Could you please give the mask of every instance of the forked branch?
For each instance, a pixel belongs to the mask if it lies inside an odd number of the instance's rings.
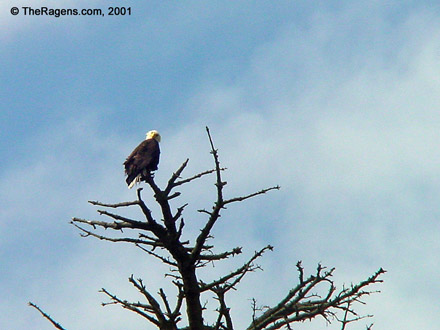
[[[346,307],[358,302],[362,303],[361,297],[378,291],[366,290],[363,289],[375,283],[380,283],[383,281],[379,277],[386,272],[382,268],[366,280],[354,285],[347,289],[343,288],[336,294],[336,287],[331,279],[334,269],[327,271],[319,265],[316,274],[311,276],[304,280],[303,277],[303,270],[300,264],[297,264],[300,274],[300,282],[296,287],[289,291],[288,295],[275,306],[267,309],[264,313],[257,317],[254,309],[254,319],[246,330],[275,330],[285,326],[289,326],[291,323],[311,319],[317,316],[322,316],[330,323],[332,318],[340,321],[336,313],[340,310],[356,315],[353,309]],[[328,288],[324,297],[312,290],[316,290],[319,283],[328,283]],[[364,318],[357,315],[355,320]]]
[[[254,264],[255,260],[263,255],[263,253],[269,250],[272,251],[273,247],[269,245],[258,251],[256,251],[250,260],[241,267],[234,271],[208,284],[200,283],[200,288],[202,292],[204,291],[211,290],[218,287],[222,287],[224,292],[225,292],[235,287],[235,286],[246,274],[246,273],[254,271],[260,268],[259,266]]]
[[[210,234],[211,230],[216,222],[220,217],[220,212],[225,206],[227,204],[248,199],[265,193],[272,190],[281,188],[278,185],[270,188],[260,190],[260,191],[245,196],[237,197],[226,200],[224,200],[223,193],[223,188],[227,183],[222,179],[220,163],[218,155],[218,151],[215,147],[208,127],[206,127],[207,134],[208,136],[215,165],[216,178],[216,182],[215,184],[217,192],[217,198],[211,212],[204,210],[198,210],[202,213],[207,213],[209,217],[207,222],[197,238],[194,249],[191,253],[191,257],[194,262],[199,259],[202,248]]]

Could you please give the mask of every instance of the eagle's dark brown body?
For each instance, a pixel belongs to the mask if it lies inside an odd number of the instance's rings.
[[[153,138],[149,138],[140,143],[127,158],[125,162],[124,161],[125,172],[127,176],[126,181],[130,189],[136,182],[139,182],[142,176],[148,175],[153,171],[157,170],[158,166],[160,153],[159,142]]]

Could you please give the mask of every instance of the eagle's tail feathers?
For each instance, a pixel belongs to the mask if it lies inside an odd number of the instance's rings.
[[[127,179],[128,189],[131,189],[135,184],[139,183],[141,179],[141,175],[140,174],[138,175],[132,180],[131,181],[131,182],[128,180]]]

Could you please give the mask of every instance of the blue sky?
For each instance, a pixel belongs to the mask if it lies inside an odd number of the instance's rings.
[[[256,297],[261,304],[273,304],[296,282],[295,263],[300,259],[311,273],[318,262],[337,269],[335,279],[341,284],[361,281],[380,267],[387,269],[381,294],[368,297],[365,311],[374,315],[375,329],[435,329],[440,320],[438,309],[440,177],[440,7],[428,1],[276,1],[207,1],[120,3],[133,8],[130,17],[36,17],[10,14],[10,7],[28,5],[17,0],[0,3],[1,114],[0,147],[3,161],[0,165],[0,293],[0,329],[51,329],[49,324],[25,304],[32,299],[68,329],[123,329],[144,327],[143,320],[113,306],[102,308],[99,304],[106,298],[97,292],[102,287],[128,298],[139,299],[127,280],[131,273],[144,278],[154,293],[160,286],[167,288],[160,265],[129,247],[82,239],[68,221],[73,216],[100,219],[86,200],[119,201],[134,199],[135,192],[126,190],[122,168],[123,160],[151,128],[162,132],[162,158],[156,178],[161,185],[188,156],[190,160],[187,175],[212,167],[204,126],[209,125],[227,171],[228,195],[240,195],[280,183],[282,190],[230,208],[214,231],[219,247],[243,246],[245,254],[236,261],[203,271],[207,277],[232,269],[259,248],[271,243],[276,249],[261,261],[265,271],[251,275],[230,299],[238,329],[247,326],[251,313],[249,298]],[[208,206],[214,196],[212,181],[208,178],[182,189],[183,195],[176,204],[190,202],[185,214],[188,239],[196,234],[204,219],[194,211]],[[73,8],[108,8],[105,1],[33,1],[32,7]],[[299,329],[323,329],[324,321],[301,324]],[[364,329],[368,320],[353,325],[351,329]],[[254,287],[270,288],[262,292]]]

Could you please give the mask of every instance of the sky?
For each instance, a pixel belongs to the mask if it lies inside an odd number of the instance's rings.
[[[141,4],[127,0],[113,5],[131,7],[130,15],[108,16],[107,1],[4,1],[0,5],[0,149],[2,160],[0,167],[0,329],[53,329],[27,302],[35,302],[66,328],[103,330],[154,329],[141,318],[116,306],[100,306],[107,299],[99,291],[102,287],[127,299],[141,299],[127,281],[129,276],[141,277],[153,293],[163,286],[171,297],[173,293],[163,275],[168,269],[133,247],[81,237],[69,221],[73,216],[104,221],[87,201],[117,202],[135,200],[136,192],[125,187],[122,162],[151,128],[162,133],[160,166],[155,179],[161,187],[186,158],[190,158],[184,177],[214,167],[204,126],[209,126],[219,152],[221,164],[225,166],[226,196],[240,196],[278,184],[282,189],[229,207],[213,231],[219,251],[242,245],[244,253],[233,260],[205,268],[200,275],[209,278],[230,271],[247,260],[255,252],[269,243],[276,248],[259,260],[264,271],[250,274],[228,300],[237,330],[250,324],[252,297],[262,306],[276,304],[297,281],[296,262],[301,259],[307,274],[313,274],[318,263],[336,269],[334,278],[339,287],[364,280],[381,267],[387,270],[378,293],[366,298],[360,311],[375,316],[347,327],[358,330],[373,322],[373,329],[439,329],[440,232],[440,5],[430,1],[146,1]],[[181,189],[182,194],[173,206],[189,203],[184,214],[187,239],[193,239],[206,219],[196,209],[209,208],[215,197],[214,177],[206,177]],[[25,16],[23,6],[65,9],[102,8],[105,16]],[[319,319],[298,325],[297,329],[339,329]],[[145,199],[157,214],[151,195],[145,188]],[[11,7],[19,8],[18,16],[10,14]],[[141,216],[134,209],[126,213]]]

